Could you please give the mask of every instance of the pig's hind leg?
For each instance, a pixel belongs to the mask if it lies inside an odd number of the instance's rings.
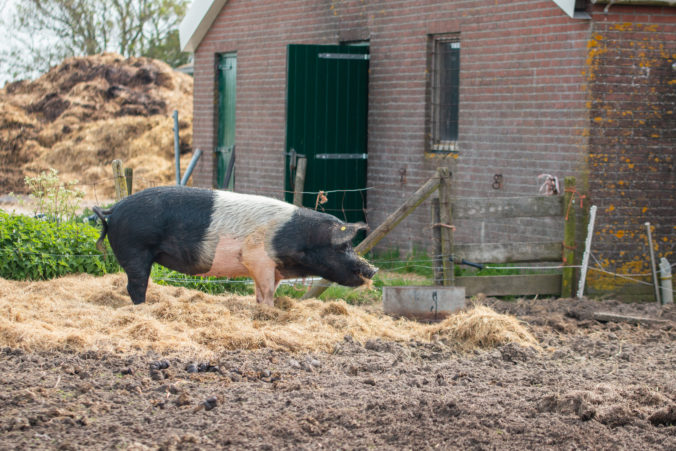
[[[128,279],[127,290],[134,304],[139,304],[145,302],[148,283],[153,262],[153,254],[148,250],[143,250],[132,254],[117,256],[118,261],[127,274]]]

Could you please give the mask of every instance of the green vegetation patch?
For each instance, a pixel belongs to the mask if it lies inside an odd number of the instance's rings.
[[[18,215],[12,215],[0,210],[0,277],[16,280],[37,280],[48,279],[74,273],[86,273],[97,275],[121,271],[111,251],[105,257],[94,247],[101,230],[87,224],[74,222],[58,222]]]

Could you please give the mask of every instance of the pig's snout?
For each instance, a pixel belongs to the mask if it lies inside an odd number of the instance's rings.
[[[365,260],[361,259],[359,267],[354,269],[354,273],[360,282],[357,283],[357,285],[366,285],[371,286],[371,280],[377,272],[378,268],[372,265]]]
[[[360,274],[365,278],[368,279],[372,279],[377,272],[378,268],[374,266],[369,264],[367,267],[360,270]]]

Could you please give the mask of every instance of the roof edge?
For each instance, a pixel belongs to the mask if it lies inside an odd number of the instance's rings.
[[[672,7],[676,6],[676,1],[672,0],[591,0],[592,4],[602,3],[603,4],[632,5],[653,6],[668,6]]]
[[[179,25],[179,37],[181,50],[187,52],[194,52],[197,48],[209,30],[218,15],[228,0],[194,0],[185,17]]]

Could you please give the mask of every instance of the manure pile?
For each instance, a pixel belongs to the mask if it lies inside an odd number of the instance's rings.
[[[32,176],[50,168],[58,170],[63,180],[77,180],[88,197],[113,197],[111,161],[119,158],[135,171],[135,187],[142,188],[172,182],[175,177],[173,162],[173,110],[179,110],[180,147],[183,167],[189,162],[192,145],[192,77],[175,71],[163,62],[147,58],[125,58],[112,52],[99,55],[69,58],[36,80],[10,83],[0,90],[0,192],[25,193],[24,175]]]
[[[152,350],[167,354],[177,353],[204,356],[210,356],[224,350],[269,348],[296,351],[331,351],[347,334],[362,342],[377,338],[396,341],[426,341],[440,339],[453,343],[462,349],[497,346],[511,342],[526,346],[538,347],[536,340],[516,318],[499,314],[487,307],[478,306],[459,313],[438,324],[428,325],[402,319],[394,319],[383,314],[348,305],[342,301],[324,302],[314,299],[299,301],[284,297],[278,300],[274,308],[256,304],[254,296],[229,295],[215,296],[188,289],[150,284],[146,304],[132,305],[126,292],[126,277],[123,273],[99,277],[85,275],[69,276],[49,281],[23,282],[0,279],[0,345],[32,351],[47,350],[99,350],[119,353]]]

